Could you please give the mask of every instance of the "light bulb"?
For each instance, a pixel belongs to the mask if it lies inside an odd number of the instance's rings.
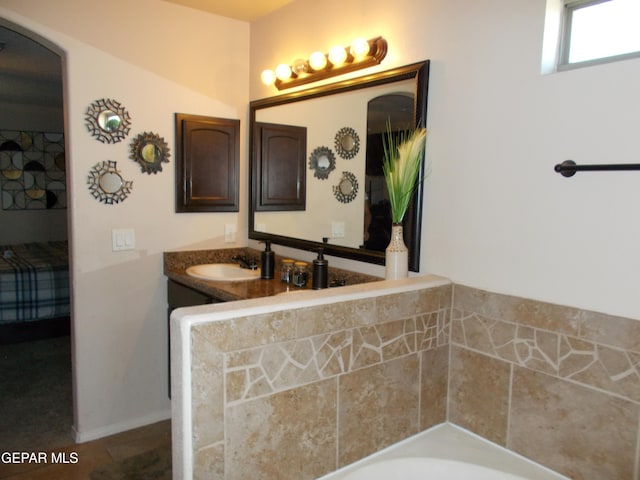
[[[347,58],[347,53],[344,47],[338,46],[333,46],[329,51],[329,60],[334,66],[338,66],[344,63]]]
[[[302,59],[297,59],[293,61],[292,68],[294,74],[298,76],[299,76],[307,72],[307,64],[306,60]]]
[[[370,48],[369,42],[365,39],[359,38],[353,41],[350,48],[350,52],[353,57],[357,59],[361,59],[369,54]]]
[[[327,63],[327,59],[324,53],[317,51],[319,52],[314,52],[310,55],[309,60],[309,65],[314,71],[318,71],[322,70],[326,67]]]
[[[276,77],[274,71],[272,70],[266,69],[268,70],[264,70],[261,74],[261,80],[263,84],[268,85],[272,85],[275,81]]]
[[[284,81],[290,78],[292,73],[290,66],[286,64],[281,64],[276,67],[275,72],[276,77],[282,81]]]

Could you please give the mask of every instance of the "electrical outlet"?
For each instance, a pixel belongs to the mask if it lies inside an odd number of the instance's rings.
[[[332,233],[332,237],[337,238],[344,238],[345,236],[345,223],[341,221],[332,221],[331,224]]]
[[[235,224],[225,224],[225,243],[234,243],[236,240],[236,234],[237,230]]]

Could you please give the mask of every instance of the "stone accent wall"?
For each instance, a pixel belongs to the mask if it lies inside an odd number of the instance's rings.
[[[448,350],[452,287],[446,286],[276,312],[196,325],[191,330],[192,352],[192,394],[194,479],[255,480],[314,479],[438,423],[445,422]]]
[[[452,315],[449,402],[449,421],[472,431],[572,478],[588,480],[638,479],[638,441],[640,413],[640,321],[617,317],[469,288],[455,285]]]
[[[640,480],[640,321],[483,291],[458,284],[414,291],[282,311],[196,325],[192,329],[192,393],[194,478],[221,480],[312,480],[445,420],[458,425],[576,480]]]

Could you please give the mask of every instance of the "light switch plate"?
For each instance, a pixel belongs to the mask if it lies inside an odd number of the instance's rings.
[[[131,227],[126,229],[112,229],[112,251],[116,251],[135,250],[135,231]]]

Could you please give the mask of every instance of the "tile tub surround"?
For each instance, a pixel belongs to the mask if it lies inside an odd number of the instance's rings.
[[[640,480],[638,451],[640,407],[640,321],[612,316],[455,285],[451,324],[451,345],[448,420],[574,479],[595,480]]]
[[[260,259],[260,251],[246,247],[236,248],[169,252],[164,252],[164,273],[170,279],[204,293],[221,301],[234,301],[275,295],[288,291],[299,291],[300,289],[282,283],[279,279],[280,264],[283,257],[275,255],[275,278],[271,280],[254,280],[238,282],[230,282],[208,281],[195,278],[186,274],[186,269],[194,265],[210,263],[230,263],[232,257],[238,255]],[[351,285],[379,281],[383,279],[375,276],[339,269],[329,266],[329,282],[335,279],[344,279],[347,285]],[[309,262],[309,278],[311,278],[311,266]],[[307,289],[311,289],[311,281],[309,281]]]
[[[180,309],[172,314],[172,370],[173,386],[174,478],[179,479],[314,479],[445,420],[449,325],[452,287],[449,281],[432,275],[391,282],[385,281],[282,296]],[[432,399],[435,407],[424,413],[422,399]]]
[[[441,292],[453,289],[453,303],[446,305],[447,294],[441,294],[422,309],[436,313],[431,327],[423,328],[427,346],[415,358],[393,334],[406,319],[416,317],[414,292],[402,291],[419,279],[409,279],[390,292],[391,281],[315,292],[307,299],[305,294],[267,298],[259,308],[256,301],[233,302],[246,313],[236,318],[221,305],[186,309],[173,322],[173,328],[182,331],[182,341],[175,339],[173,350],[185,347],[186,359],[179,383],[193,379],[186,391],[189,403],[174,400],[174,419],[183,418],[186,432],[178,432],[173,445],[185,445],[187,470],[173,472],[176,478],[190,478],[192,466],[198,474],[194,478],[235,479],[247,474],[243,468],[260,468],[261,452],[273,460],[257,478],[316,478],[320,463],[287,446],[291,438],[333,450],[333,455],[316,450],[320,462],[340,466],[383,446],[377,444],[379,435],[395,424],[412,426],[417,413],[419,430],[449,421],[576,480],[640,480],[638,451],[640,412],[640,321],[479,290],[461,285],[437,285],[424,289]],[[404,410],[379,412],[381,397],[393,395]],[[282,463],[308,467],[308,471],[283,474]],[[420,398],[417,412],[405,401],[417,391]],[[302,360],[312,355],[323,360],[321,369]],[[405,373],[414,367],[418,370],[412,384]],[[324,423],[311,424],[317,412]],[[371,338],[384,343],[370,349]],[[363,403],[362,411],[346,410]],[[388,441],[400,436],[391,430]],[[336,431],[325,427],[336,421]],[[193,433],[189,423],[193,409]],[[212,326],[214,320],[228,323]]]

